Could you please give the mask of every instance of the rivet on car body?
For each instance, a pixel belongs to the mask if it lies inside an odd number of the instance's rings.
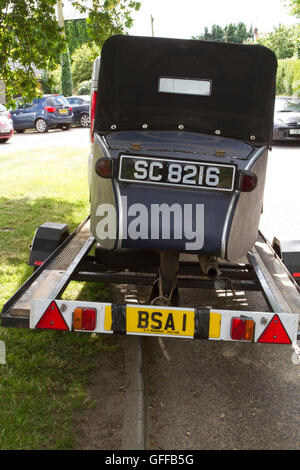
[[[215,130],[215,134],[218,135],[222,134],[221,133],[221,131],[219,130]]]

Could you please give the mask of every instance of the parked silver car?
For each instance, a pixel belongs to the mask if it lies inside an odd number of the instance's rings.
[[[300,98],[288,96],[289,97],[281,96],[276,98],[275,103],[274,126],[273,135],[273,141],[288,140],[294,141],[298,140],[300,143]]]

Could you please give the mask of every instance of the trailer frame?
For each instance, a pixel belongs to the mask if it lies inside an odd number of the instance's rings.
[[[81,281],[140,286],[153,286],[157,278],[157,266],[137,270],[123,267],[112,269],[108,266],[100,263],[90,252],[96,241],[89,229],[89,217],[87,217],[33,273],[4,305],[1,314],[2,327],[35,328],[38,322],[36,310],[42,312],[54,301],[64,312],[84,304],[98,306],[98,310],[105,312],[106,307],[115,312],[113,317],[114,325],[95,332],[139,334],[126,329],[126,313],[132,302],[125,304],[116,304],[61,300],[61,296],[70,281]],[[256,243],[243,263],[234,264],[224,263],[219,265],[220,275],[217,279],[211,279],[204,275],[199,274],[199,264],[189,261],[179,261],[178,288],[216,289],[221,287],[225,289],[262,292],[270,312],[252,312],[212,309],[202,305],[195,308],[176,307],[172,309],[176,314],[176,309],[192,310],[195,320],[195,334],[185,337],[232,340],[228,332],[218,337],[209,337],[207,319],[212,313],[221,312],[227,323],[239,314],[240,318],[255,318],[255,322],[266,325],[275,320],[273,315],[279,315],[283,322],[294,326],[288,327],[292,333],[291,345],[294,351],[293,360],[295,364],[300,362],[300,351],[299,347],[300,335],[299,319],[300,307],[300,287],[267,239],[259,231]],[[169,334],[157,334],[155,330],[149,331],[145,330],[140,334],[162,336],[173,336]],[[162,312],[170,307],[156,305]],[[256,342],[259,335],[257,331],[251,342]],[[151,304],[138,307],[151,309]],[[69,324],[73,317],[69,312]],[[70,323],[68,329],[75,330]],[[263,331],[260,325],[258,331]]]

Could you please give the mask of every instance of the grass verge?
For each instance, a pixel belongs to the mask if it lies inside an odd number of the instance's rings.
[[[104,351],[111,347],[106,339],[98,335],[62,332],[45,332],[0,328],[0,340],[5,341],[7,350],[7,364],[0,367],[0,450],[34,449],[72,449],[74,445],[73,437],[72,420],[74,411],[85,406],[93,406],[86,389],[86,382],[88,374],[99,362]],[[83,148],[74,147],[36,150],[12,153],[6,156],[2,145],[0,159],[0,311],[3,305],[32,272],[32,268],[27,266],[30,245],[37,226],[47,221],[68,223],[71,232],[89,213],[87,178],[87,162],[88,148],[86,144]],[[105,300],[106,292],[102,285],[71,282],[64,294],[64,298],[74,299],[78,297],[85,299]]]

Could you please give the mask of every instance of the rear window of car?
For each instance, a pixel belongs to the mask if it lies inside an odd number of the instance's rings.
[[[278,112],[300,112],[300,99],[291,97],[292,98],[277,98],[275,102],[275,111]]]
[[[65,97],[61,96],[50,96],[52,97],[47,97],[46,101],[47,105],[52,106],[60,106],[58,105],[68,106],[69,104]]]

